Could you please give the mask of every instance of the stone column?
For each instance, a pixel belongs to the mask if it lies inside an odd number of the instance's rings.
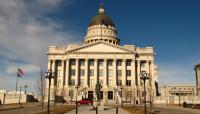
[[[65,79],[65,86],[68,87],[69,83],[69,68],[70,66],[69,65],[70,59],[66,59],[66,66],[65,70],[66,68]]]
[[[126,84],[126,59],[123,59],[122,64],[122,85],[125,86]]]
[[[52,65],[52,60],[48,60],[48,69],[46,70],[50,70]]]
[[[97,82],[98,76],[97,78],[98,74],[98,59],[94,59],[94,87],[97,83]]]
[[[137,63],[137,79],[139,87],[140,85],[140,76],[141,70],[141,66],[140,62],[142,61],[138,60]]]
[[[53,68],[51,68],[52,64],[52,60],[48,60],[48,66],[47,71]],[[46,81],[47,79],[46,84],[47,85],[49,85],[49,82],[47,78]],[[45,87],[48,88],[48,87],[49,86]]]
[[[55,64],[56,60],[52,60],[52,67],[51,65],[52,69],[51,67],[53,73],[55,74],[55,69],[56,65]],[[54,83],[56,79],[56,76],[55,78],[51,80],[51,85],[52,85],[56,84]],[[55,86],[50,86],[53,87]]]
[[[61,62],[62,66],[62,78],[61,83],[64,87],[65,81],[65,60],[62,60],[62,64]]]
[[[136,60],[132,59],[131,66],[131,86],[134,87],[136,83],[135,76],[135,71],[136,73],[135,68],[135,61]]]
[[[85,84],[88,88],[89,85],[88,84],[88,77],[89,79],[88,70],[88,59],[85,59]]]
[[[141,63],[140,62],[142,61],[138,60],[137,63],[137,79],[138,83],[137,90],[139,99],[137,100],[139,100],[139,104],[141,104],[141,93],[142,91],[140,83],[141,82],[140,78],[141,68]]]
[[[116,83],[117,79],[117,64],[116,59],[113,59],[113,87],[117,87],[117,81]]]
[[[152,61],[149,62],[150,66],[149,64],[150,68],[149,70],[150,70],[151,84],[153,88],[155,87],[154,83],[155,79],[155,73],[154,69],[155,71],[154,62]]]
[[[103,87],[105,87],[106,88],[108,83],[107,80],[108,82],[107,75],[108,66],[107,68],[108,65],[107,64],[107,59],[104,59],[104,69],[103,73],[104,71],[103,78]]]
[[[146,60],[146,73],[150,74],[150,61],[148,60]]]
[[[76,68],[75,72],[76,70],[75,77],[76,77],[75,80],[75,85],[79,85],[79,59],[76,59],[76,66],[75,70]]]

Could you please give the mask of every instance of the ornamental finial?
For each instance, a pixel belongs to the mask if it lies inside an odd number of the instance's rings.
[[[99,13],[105,13],[104,6],[102,2],[101,2],[99,10]]]

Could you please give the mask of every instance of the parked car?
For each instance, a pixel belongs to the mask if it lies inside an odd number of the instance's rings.
[[[185,107],[190,108],[194,108],[194,104],[187,104],[187,106]]]
[[[93,104],[93,100],[91,99],[83,99],[79,101],[76,103],[81,104],[85,104],[92,105]]]
[[[200,109],[200,104],[195,104],[193,108],[198,109]]]

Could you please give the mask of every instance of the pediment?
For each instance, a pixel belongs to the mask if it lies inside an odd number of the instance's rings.
[[[103,42],[99,42],[99,43],[88,45],[81,47],[70,51],[68,52],[81,53],[133,53],[132,51],[125,49],[122,47],[109,44]]]

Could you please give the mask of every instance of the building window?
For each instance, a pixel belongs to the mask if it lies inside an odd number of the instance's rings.
[[[103,60],[99,60],[99,63],[98,61],[99,66],[103,66]]]
[[[88,85],[93,86],[94,84],[94,80],[92,79],[90,79],[90,84]]]
[[[57,76],[60,77],[62,76],[62,71],[60,70],[57,71]]]
[[[69,95],[72,100],[74,96],[74,90],[69,90]]]
[[[113,83],[113,81],[111,80],[109,80],[109,87],[112,87]]]
[[[127,98],[131,99],[132,95],[132,91],[127,91]]]
[[[131,60],[127,60],[126,64],[127,66],[131,66]]]
[[[145,61],[141,61],[141,67],[145,67]]]
[[[88,91],[88,97],[89,99],[93,99],[93,91]]]
[[[72,66],[76,65],[76,61],[75,60],[71,60],[71,62],[70,62]]]
[[[131,76],[131,70],[127,70],[126,73],[127,76]]]
[[[80,66],[84,66],[85,65],[85,61],[84,60],[80,60]]]
[[[117,76],[120,77],[122,76],[122,70],[117,70]]]
[[[146,92],[142,91],[142,97],[144,97],[145,93]]]
[[[61,84],[61,80],[58,80],[57,83],[57,87],[59,88]]]
[[[113,91],[108,91],[108,100],[112,100],[113,98]]]
[[[112,66],[112,62],[113,64],[112,60],[109,60],[108,62],[108,66]]]
[[[75,76],[75,69],[72,69],[71,72],[71,76]]]
[[[100,80],[99,82],[102,86],[103,84],[103,80]]]
[[[98,71],[99,76],[103,76],[103,69],[99,69],[99,73]]]
[[[94,76],[94,69],[90,69],[89,72],[89,76]]]
[[[75,85],[75,80],[73,79],[70,81],[70,85]]]
[[[85,82],[85,80],[83,79],[80,80],[80,85],[83,86]]]
[[[122,84],[122,80],[117,80],[117,86],[121,86]]]
[[[117,61],[117,66],[122,66],[122,61],[120,60]]]
[[[111,69],[108,70],[108,75],[109,77],[113,76],[113,70]]]
[[[83,76],[85,76],[85,69],[81,69],[80,71],[80,75]]]
[[[61,66],[62,64],[61,60],[58,60],[57,62],[57,66]]]
[[[126,83],[127,86],[131,86],[131,80],[127,80]]]
[[[94,66],[94,60],[89,60],[89,66]]]

